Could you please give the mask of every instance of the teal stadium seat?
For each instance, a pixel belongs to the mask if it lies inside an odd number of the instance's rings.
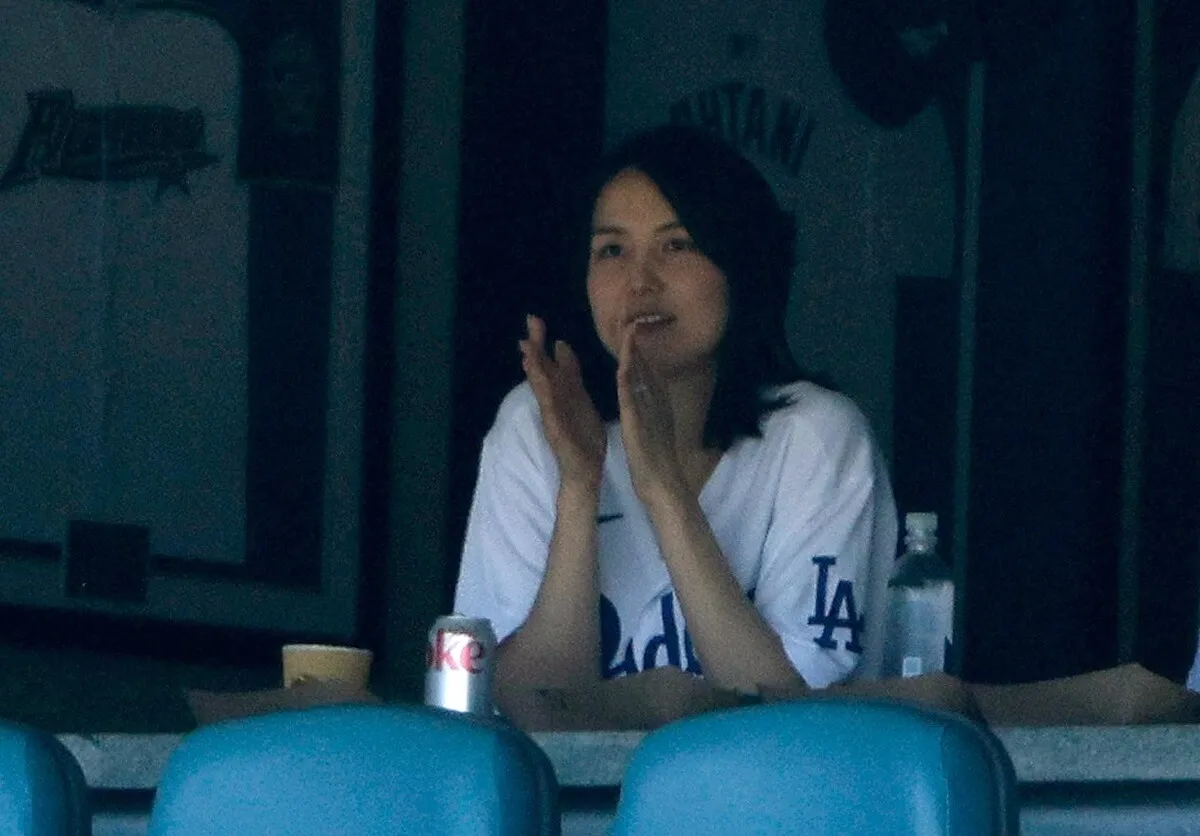
[[[624,779],[612,836],[702,836],[737,833],[765,836],[933,836],[1007,836],[1018,833],[1019,807],[1012,764],[1001,744],[987,729],[960,716],[891,702],[856,700],[813,700],[758,705],[684,719],[649,734],[633,754]]]
[[[147,832],[152,836],[231,836],[235,834],[287,834],[291,836],[378,836],[398,834],[529,836],[560,833],[556,781],[550,761],[528,736],[502,721],[417,706],[339,705],[278,713],[217,723],[191,732],[171,755],[158,786]]]
[[[67,749],[50,733],[17,723],[0,720],[0,834],[7,836],[89,836],[91,832],[91,819],[85,779],[78,763]]]

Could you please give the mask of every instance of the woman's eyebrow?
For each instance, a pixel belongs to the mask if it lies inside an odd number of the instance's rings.
[[[592,233],[593,237],[612,234],[623,234],[628,231],[623,227],[618,225],[601,225],[593,228]],[[654,230],[656,234],[684,229],[684,225],[680,221],[676,220],[665,223],[658,226]]]

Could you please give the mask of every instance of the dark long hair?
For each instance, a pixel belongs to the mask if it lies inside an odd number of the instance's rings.
[[[704,445],[726,450],[741,437],[759,437],[762,418],[787,402],[770,391],[771,386],[810,378],[797,366],[786,341],[785,318],[795,254],[795,225],[793,217],[781,209],[768,183],[753,165],[723,141],[698,129],[679,126],[662,126],[631,137],[601,159],[575,211],[574,223],[584,241],[577,242],[584,257],[589,253],[592,210],[602,188],[621,171],[635,168],[654,182],[675,211],[699,249],[725,274],[729,290],[726,332],[717,353],[715,386],[706,422]],[[608,421],[617,417],[613,359],[604,351],[595,351],[599,341],[591,331],[587,384],[601,414]],[[584,312],[587,308],[586,291],[579,287]]]

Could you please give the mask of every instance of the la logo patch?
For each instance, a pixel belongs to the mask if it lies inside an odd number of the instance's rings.
[[[821,634],[814,639],[816,644],[825,649],[838,649],[838,642],[834,637],[834,630],[844,629],[849,631],[849,637],[844,643],[845,649],[860,654],[863,649],[859,639],[864,626],[865,616],[859,615],[852,584],[850,580],[838,580],[834,588],[831,601],[829,597],[829,575],[831,567],[836,566],[837,558],[833,556],[815,556],[812,560],[818,571],[814,611],[807,621],[810,626],[819,626],[823,628]]]

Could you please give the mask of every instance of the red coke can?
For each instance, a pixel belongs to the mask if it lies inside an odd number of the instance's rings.
[[[475,618],[455,614],[438,617],[428,633],[426,658],[425,704],[467,713],[485,715],[492,714],[491,688],[497,641],[490,622],[487,618]]]

